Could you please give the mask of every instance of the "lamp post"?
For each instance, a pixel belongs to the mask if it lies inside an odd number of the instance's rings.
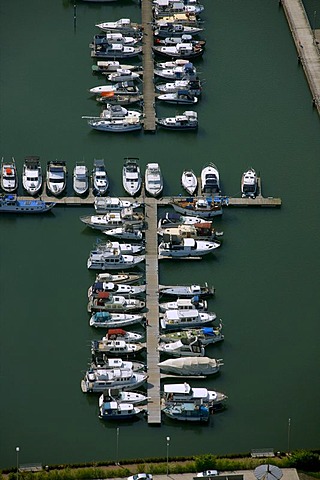
[[[16,448],[16,460],[17,476],[17,480],[18,480],[19,476],[19,454],[20,448],[18,445]]]
[[[289,455],[290,451],[290,436],[291,430],[290,432],[291,428],[291,418],[289,418],[288,421],[288,441],[287,452]]]
[[[119,429],[120,431],[119,427],[117,427],[116,434],[116,465],[119,465]]]
[[[170,438],[168,435],[166,438],[166,453],[167,465],[166,474],[168,477],[169,473],[169,450],[170,442]]]

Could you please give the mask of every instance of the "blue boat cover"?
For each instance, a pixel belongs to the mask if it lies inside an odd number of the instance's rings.
[[[215,334],[212,327],[203,327],[202,330],[205,335],[215,335]]]

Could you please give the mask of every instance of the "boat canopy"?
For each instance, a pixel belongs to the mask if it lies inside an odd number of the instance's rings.
[[[122,329],[118,328],[120,329],[112,329],[108,330],[107,334],[108,336],[109,337],[113,335],[125,335],[126,333],[126,331]]]

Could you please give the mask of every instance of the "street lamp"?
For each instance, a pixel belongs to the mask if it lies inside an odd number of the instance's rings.
[[[120,431],[119,427],[117,427],[116,434],[116,465],[119,465],[119,429]]]
[[[168,435],[166,438],[166,447],[167,447],[166,451],[167,467],[166,474],[168,477],[169,473],[169,450],[170,442],[170,438]]]
[[[16,457],[17,473],[17,480],[18,480],[19,474],[19,454],[20,448],[18,445],[16,448]]]

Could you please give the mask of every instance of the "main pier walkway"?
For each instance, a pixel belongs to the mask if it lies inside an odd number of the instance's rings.
[[[280,0],[279,2],[283,7],[295,44],[298,54],[298,58],[302,65],[312,94],[314,104],[320,115],[320,50],[315,37],[315,33],[311,28],[303,4],[301,0]]]
[[[154,85],[154,67],[153,52],[152,48],[153,44],[153,32],[152,23],[153,19],[152,10],[152,4],[151,0],[141,0],[141,7],[142,23],[144,35],[143,40],[143,102],[144,124],[144,131],[155,132],[156,128],[155,98]]]

